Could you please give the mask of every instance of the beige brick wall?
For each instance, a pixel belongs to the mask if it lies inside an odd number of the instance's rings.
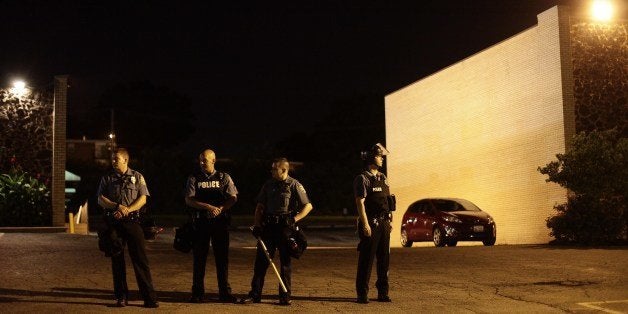
[[[565,201],[566,191],[555,184],[545,182],[545,177],[537,172],[537,167],[544,165],[565,149],[565,116],[563,98],[564,83],[561,78],[561,57],[558,19],[560,10],[554,7],[538,16],[538,25],[430,76],[386,96],[386,144],[391,153],[388,159],[388,175],[392,192],[398,196],[398,210],[395,215],[391,245],[399,246],[399,234],[401,217],[410,203],[425,197],[456,197],[468,199],[493,216],[497,224],[497,244],[546,243],[551,239],[544,220],[554,213],[553,206]]]

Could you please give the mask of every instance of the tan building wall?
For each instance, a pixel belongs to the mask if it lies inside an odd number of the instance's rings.
[[[560,64],[570,53],[568,49],[562,49],[568,41],[560,27],[568,30],[568,17],[562,8],[555,7],[538,15],[538,25],[430,76],[386,96],[386,144],[391,153],[387,160],[388,174],[391,190],[398,197],[398,210],[395,214],[391,245],[398,246],[401,218],[408,205],[419,199],[429,197],[454,197],[468,199],[493,216],[497,225],[497,244],[547,243],[551,239],[544,220],[554,213],[553,206],[566,200],[566,191],[557,185],[545,182],[545,177],[536,170],[555,158],[555,154],[565,151],[565,139],[573,136],[573,95],[564,91],[573,91],[573,80]]]

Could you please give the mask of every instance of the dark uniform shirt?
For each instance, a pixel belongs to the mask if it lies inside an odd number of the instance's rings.
[[[265,205],[264,214],[269,215],[275,215],[286,214],[301,209],[302,207],[310,202],[306,192],[302,184],[292,177],[288,176],[286,180],[280,181],[273,178],[267,181],[262,187],[257,197],[257,202]]]
[[[223,205],[219,199],[213,195],[220,194],[224,197],[223,201],[229,196],[236,196],[238,193],[237,189],[229,174],[223,172],[215,171],[211,174],[209,174],[202,172],[189,176],[186,184],[185,197],[193,197],[198,201],[211,204],[209,205],[218,206]]]
[[[113,202],[119,203],[125,206],[129,206],[141,195],[149,196],[149,194],[145,180],[141,173],[140,173],[127,167],[127,171],[123,174],[120,174],[115,171],[112,171],[101,178],[97,194],[98,197],[103,196]]]

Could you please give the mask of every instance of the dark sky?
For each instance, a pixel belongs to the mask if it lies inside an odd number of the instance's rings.
[[[273,141],[294,132],[308,130],[315,126],[336,100],[367,94],[382,100],[385,95],[535,25],[539,13],[559,3],[581,6],[584,1],[566,0],[478,0],[456,1],[445,0],[389,1],[371,4],[367,1],[292,1],[279,6],[270,1],[257,1],[264,5],[226,4],[186,4],[182,1],[48,1],[0,0],[0,75],[3,85],[8,85],[13,78],[23,78],[33,85],[46,85],[55,74],[70,74],[72,101],[68,108],[71,116],[77,116],[98,102],[99,96],[105,89],[118,82],[146,80],[191,97],[199,131],[194,137],[202,140],[208,132],[219,133],[235,145],[243,145],[262,140]],[[71,129],[70,135],[80,134],[82,130]]]

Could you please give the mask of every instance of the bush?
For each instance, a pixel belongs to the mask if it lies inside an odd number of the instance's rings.
[[[588,245],[601,244],[612,244],[617,242],[625,236],[626,225],[622,218],[625,214],[625,205],[617,199],[609,200],[601,200],[582,195],[570,196],[567,203],[555,206],[558,214],[547,219],[547,225],[551,230],[550,235],[556,238],[556,243],[575,243]]]
[[[16,168],[12,168],[9,173],[0,175],[0,226],[42,226],[51,224],[51,199],[49,189],[37,179],[30,176],[25,172]]]
[[[625,240],[628,227],[628,213],[626,207],[626,201],[628,197],[628,167],[626,160],[628,153],[628,139],[619,137],[615,130],[607,131],[594,131],[590,133],[580,133],[574,137],[573,148],[565,154],[556,154],[558,161],[553,161],[538,170],[549,177],[546,181],[557,183],[571,191],[567,203],[554,206],[558,214],[547,219],[547,225],[551,230],[550,235],[560,242],[572,242],[582,244],[607,244]]]

